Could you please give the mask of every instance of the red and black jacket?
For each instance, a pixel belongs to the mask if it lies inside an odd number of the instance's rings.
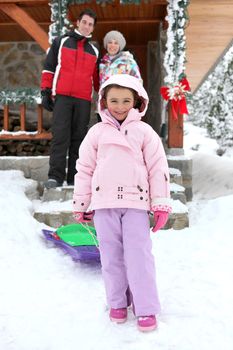
[[[45,61],[44,68],[42,72],[41,85],[41,90],[48,88],[52,89],[52,94],[54,95],[58,94],[70,96],[91,101],[92,93],[92,86],[98,93],[99,86],[98,63],[97,64],[98,55],[98,51],[95,46],[88,42],[88,38],[82,36],[74,31],[64,36],[54,39]]]

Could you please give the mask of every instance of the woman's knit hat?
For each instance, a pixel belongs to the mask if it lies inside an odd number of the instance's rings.
[[[108,32],[105,36],[103,40],[105,50],[106,48],[107,50],[107,45],[109,41],[114,40],[116,40],[119,45],[120,49],[120,51],[122,51],[126,45],[126,41],[123,35],[118,31],[113,30],[113,31]]]

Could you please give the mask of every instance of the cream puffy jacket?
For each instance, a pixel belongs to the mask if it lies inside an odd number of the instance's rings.
[[[109,78],[102,86],[100,91],[99,106],[99,113],[103,121],[96,124],[90,129],[82,143],[79,150],[79,158],[77,161],[77,173],[75,176],[75,183],[73,201],[73,211],[85,211],[90,207],[92,210],[104,208],[130,208],[150,210],[153,207],[159,205],[170,205],[169,174],[167,161],[163,146],[159,137],[153,129],[147,124],[140,119],[145,113],[148,103],[148,98],[147,94],[139,80],[135,77],[124,75],[116,75]],[[123,86],[132,88],[137,91],[143,102],[142,111],[132,108],[129,112],[127,117],[121,125],[109,114],[108,110],[101,108],[101,101],[103,90],[106,86],[113,83]]]

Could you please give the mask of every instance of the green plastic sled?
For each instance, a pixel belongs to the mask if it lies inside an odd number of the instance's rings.
[[[72,246],[98,246],[98,241],[96,237],[96,232],[94,227],[89,225],[84,225],[80,224],[76,223],[78,224],[71,224],[62,226],[57,229],[56,232],[60,239]]]

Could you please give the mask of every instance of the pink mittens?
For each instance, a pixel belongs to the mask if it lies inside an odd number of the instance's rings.
[[[93,216],[93,211],[89,211],[91,212],[73,212],[73,216],[76,222],[79,223],[88,223],[92,220]]]
[[[169,215],[170,214],[166,211],[162,211],[158,210],[156,211],[154,211],[154,218],[155,224],[152,230],[154,232],[158,231],[160,229],[165,226],[166,222],[167,222]]]

